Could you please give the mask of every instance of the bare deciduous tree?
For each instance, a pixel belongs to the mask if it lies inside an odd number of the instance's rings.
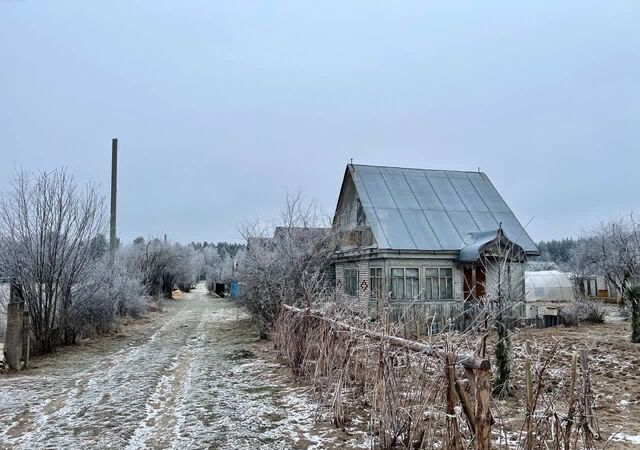
[[[130,271],[142,274],[142,282],[145,287],[147,295],[156,297],[162,294],[167,297],[171,296],[171,291],[176,287],[186,288],[196,281],[197,273],[199,269],[196,262],[197,254],[191,247],[178,244],[171,244],[158,239],[150,239],[146,241],[141,240],[123,249],[125,256],[126,263]]]
[[[301,194],[287,196],[286,205],[280,216],[279,226],[265,227],[258,222],[244,224],[240,230],[247,243],[246,256],[240,265],[240,279],[247,285],[246,302],[249,309],[260,322],[264,333],[277,316],[281,303],[298,304],[303,295],[302,281],[320,273],[324,279],[330,275],[331,256],[335,250],[335,239],[329,227],[329,220],[315,201],[306,201]]]
[[[595,248],[595,259],[600,271],[611,285],[622,295],[631,283],[640,279],[640,224],[632,214],[627,218],[616,218],[602,224],[592,234],[592,238]]]
[[[49,172],[43,172],[35,175],[19,172],[14,179],[11,191],[2,195],[0,206],[1,269],[20,290],[32,320],[34,343],[34,351],[50,353],[59,343],[73,339],[69,325],[73,286],[80,283],[91,261],[96,258],[96,243],[105,230],[105,213],[103,197],[99,196],[94,186],[89,185],[83,190],[78,187],[73,178],[65,169]]]

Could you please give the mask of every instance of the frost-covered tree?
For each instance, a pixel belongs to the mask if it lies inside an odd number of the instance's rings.
[[[594,243],[596,263],[600,271],[611,285],[623,295],[629,285],[640,280],[640,222],[632,214],[627,218],[616,218],[603,223],[590,235]]]
[[[300,304],[303,294],[303,280],[312,276],[326,279],[331,276],[331,257],[336,248],[336,242],[329,226],[328,218],[324,215],[316,202],[305,200],[301,194],[288,196],[285,208],[281,214],[278,226],[264,227],[258,222],[244,224],[241,231],[247,242],[246,253],[239,266],[239,278],[246,286],[245,304],[258,320],[264,334],[275,318],[282,303]]]
[[[71,308],[70,317],[70,325],[76,337],[85,336],[94,333],[104,333],[113,331],[118,323],[118,318],[123,317],[139,318],[145,314],[151,302],[150,298],[145,293],[145,287],[142,282],[140,273],[136,273],[126,266],[124,255],[119,251],[113,261],[109,257],[105,256],[97,260],[89,267],[83,283],[75,286],[73,295],[74,301]]]
[[[31,174],[19,171],[12,183],[12,189],[2,195],[0,202],[0,262],[1,270],[19,290],[31,317],[33,336],[33,347],[36,352],[44,353],[53,351],[60,343],[71,340],[70,315],[73,300],[72,293],[74,287],[83,283],[92,262],[104,251],[105,211],[103,199],[92,184],[81,189],[65,169]]]
[[[160,295],[170,297],[172,290],[177,287],[188,290],[191,285],[196,282],[199,269],[197,252],[191,247],[178,244],[172,244],[156,238],[127,246],[123,251],[126,256],[126,264],[132,272],[141,274],[147,295],[156,297]]]
[[[571,252],[577,242],[571,238],[565,238],[560,240],[541,241],[536,245],[541,254],[539,258],[540,261],[550,261],[556,263],[558,266],[563,267],[569,263],[571,259]]]

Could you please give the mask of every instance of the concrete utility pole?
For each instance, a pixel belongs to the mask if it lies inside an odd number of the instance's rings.
[[[7,306],[7,323],[5,341],[5,351],[6,361],[11,369],[19,371],[22,367],[21,360],[23,356],[23,348],[24,342],[23,338],[24,330],[24,322],[23,313],[24,305],[18,287],[12,282],[10,285],[10,300]]]
[[[118,142],[117,138],[112,138],[112,160],[111,183],[111,200],[110,223],[110,256],[112,261],[114,260],[117,243],[116,242],[116,214],[117,192],[117,148]]]

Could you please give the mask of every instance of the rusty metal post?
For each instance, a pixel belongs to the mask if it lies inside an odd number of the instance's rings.
[[[18,290],[16,286],[12,284],[10,289],[10,300],[7,306],[7,323],[5,341],[5,353],[7,363],[12,370],[21,370],[23,324],[23,303],[19,301]]]

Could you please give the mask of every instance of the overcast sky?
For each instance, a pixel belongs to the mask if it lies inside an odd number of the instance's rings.
[[[62,1],[0,0],[0,190],[6,190],[16,167],[38,170],[67,166],[81,182],[96,181],[108,196],[111,137],[120,138],[119,235],[125,239],[166,234],[174,240],[240,240],[236,227],[243,219],[275,217],[288,191],[301,190],[333,212],[346,162],[440,169],[484,170],[524,225],[533,217],[528,229],[534,240],[574,236],[606,217],[640,209],[640,1],[625,1],[411,2],[337,1],[305,2],[299,1]]]

